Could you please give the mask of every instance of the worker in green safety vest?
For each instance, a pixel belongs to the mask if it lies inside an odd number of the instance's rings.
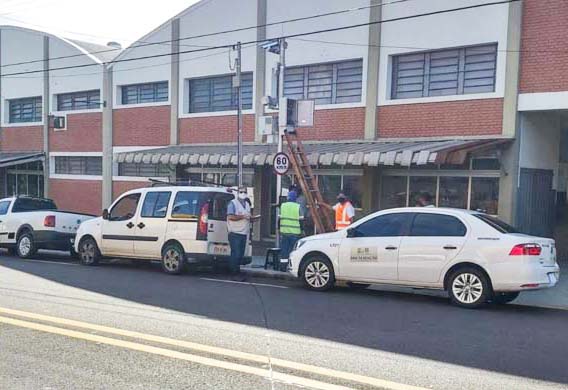
[[[281,270],[285,271],[287,266],[290,253],[295,244],[301,236],[302,232],[301,222],[304,218],[304,214],[300,205],[297,201],[297,193],[294,191],[289,191],[286,202],[283,203],[280,208],[279,220],[280,238],[280,258]]]

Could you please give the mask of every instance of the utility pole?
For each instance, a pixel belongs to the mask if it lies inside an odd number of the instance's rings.
[[[281,100],[284,96],[284,85],[285,63],[285,52],[287,44],[286,43],[285,38],[279,38],[279,56],[280,54],[279,67],[278,101],[281,105]],[[279,223],[279,218],[278,218],[280,207],[279,207],[282,190],[282,175],[276,175],[276,215],[275,222],[276,242],[278,246],[280,242]],[[287,124],[284,118],[279,117],[277,141],[277,150],[279,153],[283,151],[283,137]]]
[[[234,85],[237,90],[237,134],[238,132],[237,141],[237,169],[238,183],[239,189],[243,184],[243,168],[242,164],[243,152],[242,148],[243,138],[243,127],[242,104],[242,80],[241,67],[242,63],[241,59],[242,49],[240,40],[236,46],[237,55],[236,62],[236,80],[234,81]]]

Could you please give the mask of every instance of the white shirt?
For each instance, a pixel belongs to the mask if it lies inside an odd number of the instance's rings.
[[[246,235],[249,234],[250,228],[250,219],[244,219],[236,221],[232,221],[227,217],[227,225],[229,233],[234,233]],[[250,206],[248,202],[241,203],[241,201],[237,199],[233,199],[229,205],[228,210],[228,216],[233,215],[242,215],[251,216],[251,210]]]

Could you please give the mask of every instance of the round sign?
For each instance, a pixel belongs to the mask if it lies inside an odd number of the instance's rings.
[[[290,167],[290,162],[289,158],[287,154],[282,152],[280,152],[275,155],[273,162],[273,168],[276,174],[281,175],[283,175],[287,173]]]

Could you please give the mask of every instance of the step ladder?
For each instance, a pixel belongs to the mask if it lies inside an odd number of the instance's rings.
[[[317,233],[322,233],[334,231],[334,225],[329,210],[323,206],[325,202],[319,189],[317,181],[313,173],[303,146],[299,136],[297,130],[292,132],[285,131],[284,136],[287,142],[289,156],[294,172],[309,206],[309,211],[315,226]]]

